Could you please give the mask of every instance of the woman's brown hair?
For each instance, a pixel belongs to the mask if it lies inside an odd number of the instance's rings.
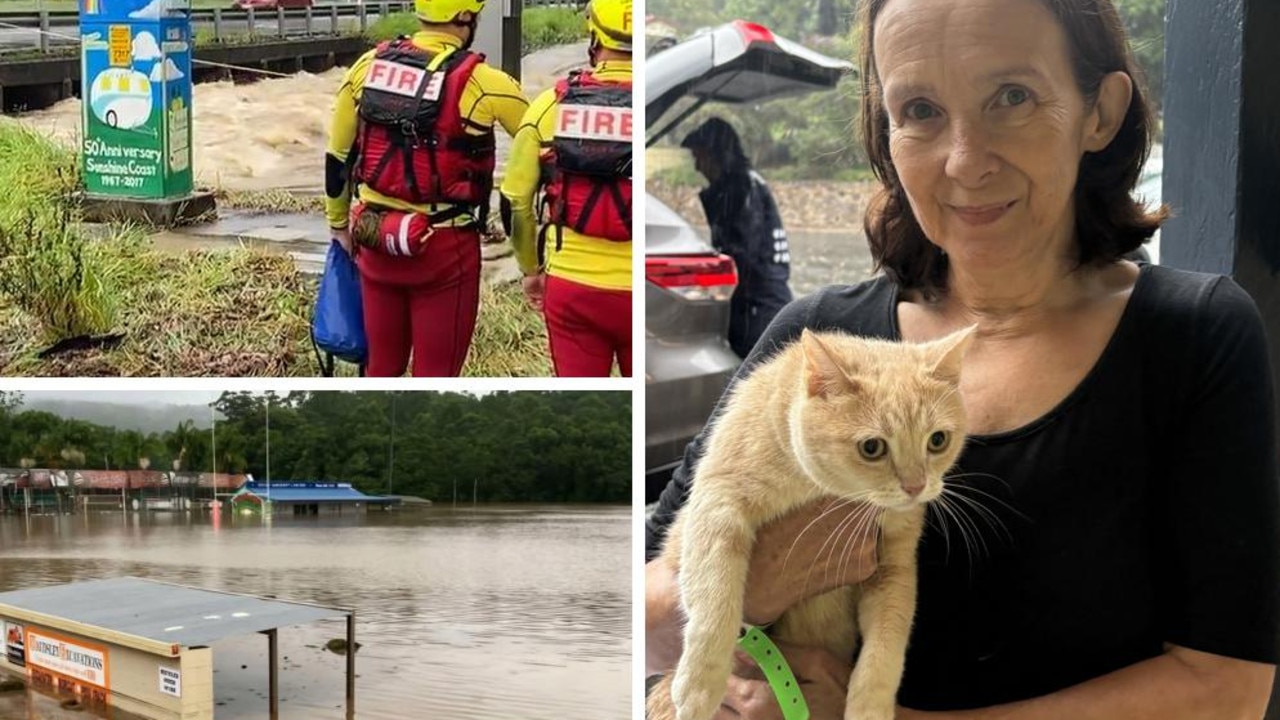
[[[1080,265],[1109,263],[1134,250],[1151,237],[1168,214],[1166,207],[1150,214],[1130,196],[1146,160],[1154,134],[1153,116],[1144,94],[1143,77],[1129,49],[1126,33],[1112,0],[1038,0],[1049,8],[1065,31],[1075,80],[1087,103],[1095,102],[1102,79],[1111,72],[1123,71],[1133,79],[1133,96],[1116,138],[1102,151],[1086,154],[1081,161],[1075,192],[1075,211]],[[870,200],[863,223],[875,263],[901,288],[919,290],[931,298],[946,287],[947,256],[925,236],[911,209],[890,157],[888,120],[874,58],[874,23],[889,0],[863,0],[858,25],[861,78],[861,111],[864,145],[873,171],[882,185]]]

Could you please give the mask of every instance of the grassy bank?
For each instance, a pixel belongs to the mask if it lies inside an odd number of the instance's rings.
[[[543,48],[581,41],[586,37],[585,16],[572,8],[525,8],[522,13],[522,55]],[[419,22],[412,13],[397,13],[380,18],[369,26],[364,35],[372,41],[379,42],[403,35],[411,35],[419,29]]]
[[[299,273],[289,257],[256,250],[163,252],[156,249],[142,228],[83,226],[69,190],[79,184],[75,154],[10,121],[0,118],[0,185],[7,189],[0,201],[0,375],[156,375],[175,376],[318,375],[308,333],[316,279]],[[484,288],[479,326],[466,372],[472,376],[549,375],[542,320],[525,306],[518,284]],[[116,345],[78,349],[41,358],[41,351],[67,338],[118,336]],[[310,208],[315,200],[284,197],[262,200],[274,206],[293,201]]]

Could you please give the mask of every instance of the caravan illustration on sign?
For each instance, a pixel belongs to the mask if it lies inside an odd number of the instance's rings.
[[[192,84],[189,3],[166,0],[81,0],[83,116],[83,159],[86,190],[93,194],[146,198],[158,198],[188,193],[192,189],[190,127]]]

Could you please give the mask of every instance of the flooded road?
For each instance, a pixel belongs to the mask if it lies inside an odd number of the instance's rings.
[[[861,229],[854,230],[808,231],[788,231],[792,263],[791,267],[790,286],[794,295],[801,298],[827,285],[838,284],[855,284],[872,276],[872,259]]]
[[[789,285],[794,296],[798,298],[812,293],[825,286],[835,284],[854,284],[872,277],[872,259],[862,229],[834,230],[788,230],[791,264]],[[693,224],[694,230],[703,238],[710,238],[708,227]]]
[[[0,591],[81,580],[131,575],[214,589],[356,608],[358,642],[356,716],[361,719],[466,718],[477,720],[604,720],[630,717],[631,619],[630,509],[625,507],[562,506],[498,506],[453,511],[447,508],[372,513],[365,517],[278,517],[266,525],[258,518],[225,516],[216,528],[207,515],[103,513],[72,516],[0,517]],[[343,658],[324,649],[327,640],[345,636],[343,620],[280,629],[282,719],[321,720],[344,717]],[[267,642],[253,635],[214,643],[216,719],[244,720],[267,717]],[[48,720],[88,716],[59,710],[55,698],[0,692],[0,717]]]

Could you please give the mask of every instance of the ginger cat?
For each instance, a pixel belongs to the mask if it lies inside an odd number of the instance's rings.
[[[861,648],[849,684],[843,720],[892,720],[916,601],[916,553],[927,503],[943,493],[943,475],[959,456],[965,433],[965,415],[958,389],[962,357],[970,344],[971,328],[927,344],[906,344],[809,331],[738,384],[709,439],[686,505],[671,528],[661,558],[677,569],[686,620],[684,652],[676,670],[651,691],[648,703],[648,720],[711,720],[724,695],[743,614],[743,599],[756,531],[763,525],[810,501],[829,496],[867,503],[870,510],[857,521],[879,523],[878,570],[867,582],[817,595],[789,609],[769,631],[774,639],[825,647],[839,657],[852,658],[861,638]]]

